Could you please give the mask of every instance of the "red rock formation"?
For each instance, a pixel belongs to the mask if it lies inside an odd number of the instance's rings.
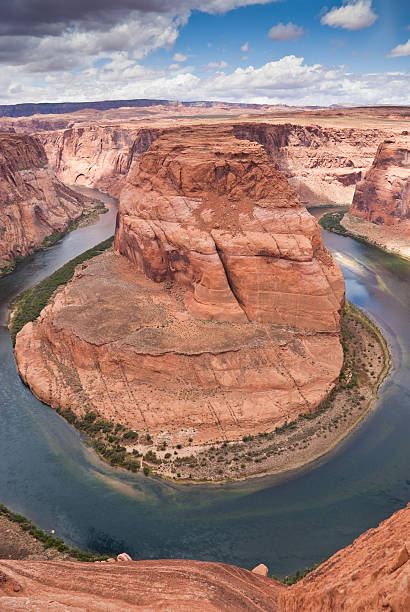
[[[185,296],[188,311],[199,318],[242,322],[257,321],[319,331],[338,331],[340,324],[340,309],[344,286],[339,270],[323,247],[317,223],[300,204],[297,196],[281,173],[274,169],[261,145],[243,140],[232,140],[230,128],[201,127],[166,131],[142,157],[121,193],[119,220],[115,240],[115,248],[133,263],[138,271],[157,281],[175,281],[189,289]]]
[[[232,126],[236,137],[257,141],[264,146],[276,168],[284,173],[305,204],[349,204],[352,200],[355,185],[371,164],[381,139],[392,134],[380,130],[370,129],[321,127],[317,125],[299,125],[295,123],[248,123],[239,121]],[[63,116],[50,116],[48,129],[46,117],[22,119],[15,123],[17,129],[35,129],[37,124],[43,131],[37,135],[43,143],[49,158],[60,179],[68,183],[77,182],[107,191],[116,196],[127,172],[145,149],[140,147],[141,139],[138,133],[150,134],[151,141],[161,133],[169,122],[169,108],[154,107],[149,113],[157,112],[152,117],[142,116],[139,124],[130,122],[125,108],[123,117],[118,109],[117,120],[105,121],[100,116],[72,114],[72,125],[63,130],[56,130]],[[189,123],[185,117],[179,121]],[[202,112],[206,109],[198,109],[194,112]],[[67,125],[69,116],[65,120]]]
[[[138,144],[145,139],[150,142],[144,129],[143,136],[139,135],[141,129],[127,125],[109,125],[91,123],[87,125],[75,125],[68,129],[38,133],[37,136],[44,145],[51,165],[61,180],[69,184],[79,184],[100,189],[114,196],[118,195],[121,184],[130,167],[133,157],[138,151]]]
[[[240,611],[277,612],[315,611],[328,612],[373,612],[385,610],[396,612],[407,612],[410,608],[410,561],[408,535],[410,531],[410,505],[376,527],[366,532],[351,545],[340,551],[294,586],[287,588],[275,580],[235,567],[223,564],[182,560],[167,560],[84,564],[71,562],[21,561],[0,561],[0,606],[1,610],[85,609],[89,611],[106,610],[118,611],[133,610],[149,610],[153,612],[167,610],[210,612],[236,612]]]
[[[233,138],[230,127],[169,130],[155,141],[132,172],[122,193],[115,244],[123,258],[110,252],[80,267],[73,281],[60,291],[34,324],[29,324],[18,334],[15,353],[20,374],[39,398],[53,406],[69,407],[80,415],[88,408],[139,431],[147,431],[172,445],[189,436],[199,443],[217,439],[238,439],[246,433],[268,430],[316,407],[332,388],[341,368],[343,357],[339,338],[340,314],[344,298],[344,284],[341,272],[323,246],[316,221],[303,208],[284,177],[274,169],[261,145]]]
[[[49,170],[46,154],[43,147],[37,139],[28,136],[0,133],[0,269],[11,263],[19,255],[26,255],[39,246],[44,238],[55,231],[59,232],[65,230],[70,222],[80,217],[87,199],[69,189]]]
[[[263,145],[277,169],[284,173],[291,185],[300,196],[303,204],[308,205],[333,204],[347,205],[352,201],[355,185],[371,164],[383,134],[382,130],[370,129],[324,127],[319,125],[301,125],[289,123],[279,125],[264,123],[238,123],[233,127],[234,133],[237,137],[256,141]]]
[[[377,224],[388,226],[399,226],[403,224],[410,236],[410,137],[405,134],[393,140],[386,140],[379,146],[372,166],[363,179],[357,186],[351,208],[350,213],[355,216]]]

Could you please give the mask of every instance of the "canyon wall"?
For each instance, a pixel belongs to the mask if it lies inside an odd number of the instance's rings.
[[[79,218],[88,199],[69,189],[61,182],[49,168],[46,153],[41,143],[33,137],[8,133],[0,133],[0,269],[9,266],[16,257],[28,254],[40,245],[45,238],[54,232],[64,231],[70,222]]]
[[[131,610],[149,610],[153,612],[164,610],[211,612],[294,612],[298,611],[345,612],[375,612],[385,610],[393,612],[407,612],[410,608],[410,545],[408,539],[410,528],[410,504],[376,527],[364,533],[349,546],[341,550],[292,587],[287,587],[275,580],[244,569],[224,564],[183,560],[121,561],[114,563],[81,563],[58,561],[0,561],[0,606],[2,610],[35,610],[72,608],[91,611],[104,610],[120,611]]]
[[[250,123],[238,121],[230,125],[235,137],[256,141],[264,147],[275,167],[284,174],[305,205],[332,204],[350,205],[356,185],[370,166],[383,135],[380,130],[349,128],[344,129],[292,124]],[[159,117],[151,122],[152,128],[144,121],[141,126],[126,121],[108,124],[98,123],[82,123],[60,131],[42,131],[37,135],[43,143],[51,163],[61,180],[67,183],[79,183],[109,191],[113,195],[119,195],[119,186],[135,160],[136,148],[133,143],[139,141],[139,133],[150,133],[153,140],[165,129]]]
[[[41,132],[36,135],[44,146],[51,166],[62,182],[70,184],[78,184],[97,188],[114,196],[118,195],[120,187],[120,182],[129,169],[128,161],[131,150],[140,130],[134,127],[96,124],[90,124],[85,126],[80,125],[62,130]]]
[[[198,445],[219,439],[239,439],[245,434],[271,430],[302,413],[314,410],[333,388],[344,360],[339,336],[345,286],[340,270],[322,243],[318,225],[302,205],[283,175],[275,169],[262,145],[233,137],[231,126],[197,126],[163,131],[131,169],[121,194],[115,239],[116,253],[109,252],[79,267],[73,280],[58,292],[36,322],[26,325],[17,337],[15,356],[21,376],[39,398],[53,406],[72,409],[78,416],[91,409],[109,419],[174,445],[190,437]],[[147,134],[141,142],[141,149],[149,145]]]
[[[410,137],[405,134],[394,139],[385,140],[378,148],[373,164],[361,182],[357,185],[350,213],[355,216],[377,224],[388,226],[397,226],[404,224],[410,229],[410,173]]]
[[[285,174],[293,188],[297,191],[304,205],[321,205],[326,204],[349,205],[353,197],[355,186],[372,163],[378,145],[383,137],[383,131],[372,129],[322,127],[318,125],[307,125],[287,124],[277,125],[265,123],[238,123],[232,127],[235,136],[259,142],[265,148],[276,168]]]

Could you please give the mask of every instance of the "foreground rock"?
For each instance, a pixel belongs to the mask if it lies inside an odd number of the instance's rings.
[[[322,243],[316,221],[307,213],[283,176],[274,169],[261,145],[232,137],[230,128],[204,128],[169,130],[156,140],[142,157],[122,191],[115,245],[122,257],[110,252],[81,266],[72,282],[59,292],[34,324],[28,324],[17,336],[16,359],[21,376],[39,398],[53,406],[73,410],[77,417],[94,410],[105,418],[174,445],[190,438],[196,443],[239,438],[243,435],[271,429],[314,409],[332,389],[342,366],[343,356],[339,337],[340,314],[344,301],[344,283],[341,273]]]
[[[0,270],[10,265],[16,257],[26,255],[38,247],[46,237],[53,233],[66,230],[70,222],[80,218],[87,202],[92,203],[87,198],[67,188],[48,167],[48,160],[43,147],[37,139],[28,136],[0,133]]]
[[[86,564],[63,562],[0,561],[0,609],[7,611],[12,610],[75,609],[92,611],[103,610],[148,610],[152,611],[169,610],[210,612],[215,611],[295,612],[299,610],[330,612],[371,612],[386,610],[406,612],[410,609],[410,563],[408,537],[410,530],[410,505],[376,527],[366,532],[351,545],[340,551],[294,586],[288,588],[275,580],[240,568],[223,564],[182,560],[161,560],[118,563]]]
[[[350,211],[350,215],[385,228],[386,237],[385,241],[387,245],[401,238],[405,240],[410,248],[410,137],[405,133],[393,139],[384,141],[379,147],[372,166],[363,180],[357,186]],[[348,217],[349,230],[354,229]],[[369,233],[369,229],[365,226],[362,233]],[[375,237],[376,241],[380,232],[376,232]]]

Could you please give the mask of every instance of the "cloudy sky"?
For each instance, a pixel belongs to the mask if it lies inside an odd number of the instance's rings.
[[[318,105],[345,103],[410,104],[410,0],[185,0],[0,0],[0,103],[147,98],[160,98],[186,100],[211,100]]]

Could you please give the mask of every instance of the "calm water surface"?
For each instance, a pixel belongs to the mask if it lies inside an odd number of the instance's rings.
[[[21,382],[16,372],[10,340],[5,324],[8,302],[17,293],[48,275],[69,259],[111,235],[114,227],[115,207],[112,203],[109,214],[102,215],[98,224],[72,232],[53,248],[36,254],[0,283],[0,502],[29,517],[44,530],[53,529],[70,544],[102,553],[117,553],[125,550],[135,558],[180,557],[229,562],[248,568],[264,561],[277,576],[289,574],[321,560],[351,542],[358,535],[410,501],[410,378],[409,357],[410,335],[410,264],[347,238],[324,232],[324,240],[342,267],[346,281],[348,298],[367,312],[382,329],[392,348],[393,371],[382,387],[377,408],[354,434],[328,457],[305,470],[282,478],[268,477],[222,486],[184,486],[115,469],[101,462],[87,446],[83,437],[52,410],[37,400]]]

